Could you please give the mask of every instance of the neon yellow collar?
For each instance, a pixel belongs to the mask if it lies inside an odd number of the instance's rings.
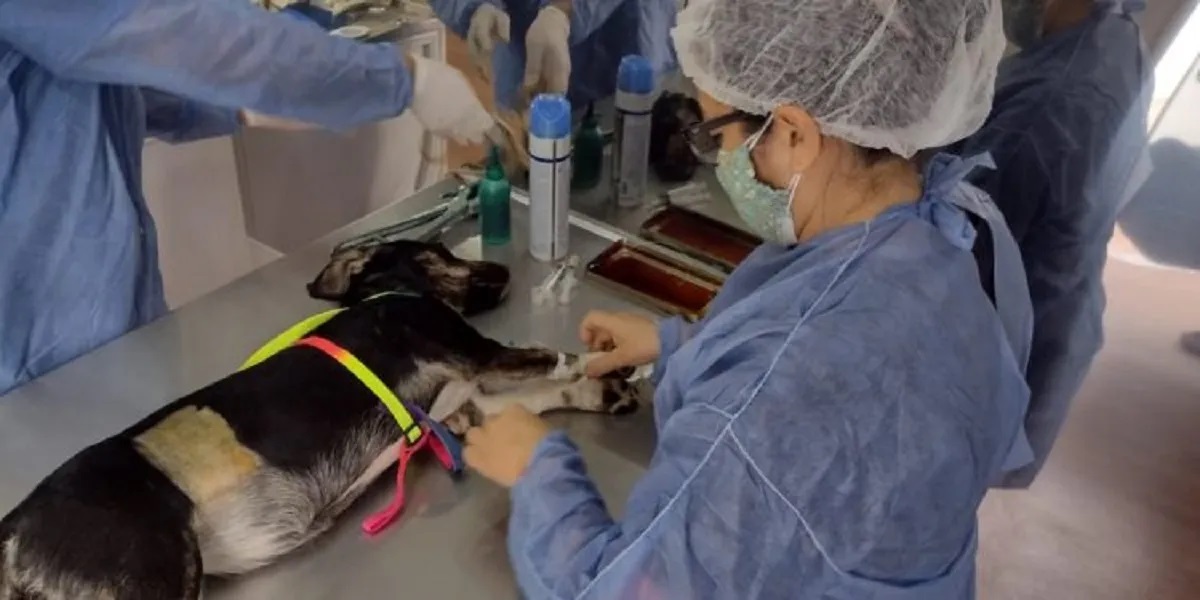
[[[238,370],[245,370],[257,365],[287,348],[294,345],[311,332],[331,320],[335,316],[346,310],[345,308],[338,308],[329,310],[313,315],[290,327],[267,342],[250,356]]]
[[[311,347],[321,351],[335,360],[367,387],[386,407],[398,424],[403,434],[411,444],[416,444],[422,436],[422,429],[395,393],[364,364],[350,352],[328,340],[317,336],[309,336],[298,341],[295,345]]]
[[[387,385],[353,354],[324,338],[307,335],[347,309],[338,308],[325,311],[309,317],[290,327],[263,345],[245,361],[239,370],[245,370],[257,365],[290,347],[301,345],[316,348],[337,361],[375,395],[391,414],[410,443],[414,444],[422,437],[422,429],[400,399]],[[395,294],[393,291],[373,296],[363,301],[370,301],[383,296]]]

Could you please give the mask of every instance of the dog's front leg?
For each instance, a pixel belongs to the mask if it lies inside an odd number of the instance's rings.
[[[463,382],[454,390],[439,397],[431,417],[440,420],[453,432],[461,435],[471,427],[480,425],[487,417],[497,414],[510,405],[520,405],[536,415],[560,409],[611,414],[624,414],[636,410],[638,403],[638,386],[618,378],[594,379],[579,377],[573,381],[565,382],[546,379],[526,381],[524,385],[498,393],[487,393],[479,385]]]
[[[477,366],[474,379],[483,393],[491,395],[500,394],[527,387],[538,382],[551,382],[570,383],[585,378],[585,366],[594,354],[580,355],[555,351],[543,348],[509,348],[505,347],[483,364]],[[612,378],[627,378],[633,371],[629,370],[613,374]]]

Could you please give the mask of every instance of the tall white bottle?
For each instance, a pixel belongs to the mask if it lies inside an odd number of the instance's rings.
[[[656,99],[656,80],[654,70],[648,59],[639,55],[629,55],[622,59],[619,69],[615,105],[616,109],[615,142],[612,154],[612,167],[611,172],[613,191],[619,207],[638,207],[644,202],[647,191],[652,114],[653,106]]]
[[[529,143],[528,147],[530,162],[529,188],[530,202],[530,229],[529,242],[531,255],[539,261],[548,262],[564,258],[568,254],[569,240],[569,214],[571,171],[571,106],[564,96],[556,94],[544,94],[535,98],[531,104],[529,118]]]

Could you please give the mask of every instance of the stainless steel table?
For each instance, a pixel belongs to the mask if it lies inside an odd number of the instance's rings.
[[[308,299],[303,286],[322,268],[335,241],[397,220],[434,205],[453,184],[444,183],[376,213],[33,382],[0,399],[0,514],[8,512],[38,481],[79,449],[118,431],[171,400],[229,374],[264,340],[327,305]],[[312,545],[259,572],[229,581],[211,581],[205,598],[288,599],[504,598],[518,597],[504,546],[508,502],[506,492],[474,475],[455,482],[431,464],[410,475],[410,504],[402,520],[376,539],[366,539],[358,527],[363,517],[386,502],[392,483],[385,478],[346,514],[337,527]],[[548,273],[550,267],[531,261],[526,252],[527,215],[523,206],[513,206],[514,243],[502,252],[482,249],[470,224],[454,228],[443,239],[458,255],[484,257],[508,264],[513,270],[513,292],[504,307],[473,321],[483,332],[503,341],[577,349],[577,323],[589,309],[630,309],[635,307],[585,282],[570,307],[533,308],[528,289]],[[558,415],[552,420],[566,428],[582,449],[593,477],[612,510],[619,516],[631,486],[643,472],[653,450],[654,434],[649,406],[630,416]],[[590,260],[612,240],[575,228],[571,236],[572,252]]]

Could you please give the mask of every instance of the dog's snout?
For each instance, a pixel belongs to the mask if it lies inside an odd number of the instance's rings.
[[[501,265],[493,263],[480,263],[478,267],[479,278],[482,284],[494,288],[507,289],[510,279],[510,273],[508,269]]]
[[[487,262],[477,262],[471,264],[469,282],[464,304],[464,313],[469,315],[492,309],[499,305],[507,296],[510,279],[510,271],[504,266],[499,264]]]

